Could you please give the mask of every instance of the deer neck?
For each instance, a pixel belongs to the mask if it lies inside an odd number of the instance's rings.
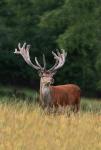
[[[51,86],[47,86],[43,84],[42,83],[40,80],[40,98],[42,105],[47,106],[51,105],[52,96],[51,95]]]

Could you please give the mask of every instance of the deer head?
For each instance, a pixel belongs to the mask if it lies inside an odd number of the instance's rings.
[[[30,66],[38,71],[39,75],[41,78],[41,82],[43,85],[47,85],[47,86],[53,83],[53,76],[56,72],[56,71],[62,67],[64,65],[67,53],[63,50],[61,50],[61,54],[58,50],[57,53],[57,54],[52,51],[53,57],[54,55],[55,62],[54,66],[47,70],[46,67],[46,61],[44,53],[43,56],[43,67],[41,66],[37,59],[37,57],[35,57],[35,63],[37,64],[34,64],[31,62],[29,53],[30,45],[26,45],[26,44],[25,42],[21,48],[21,44],[19,42],[18,47],[18,48],[17,50],[16,48],[14,53],[22,55],[22,56],[27,64],[30,65]]]

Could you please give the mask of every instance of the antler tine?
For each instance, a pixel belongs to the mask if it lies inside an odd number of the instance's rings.
[[[47,71],[53,71],[58,64],[59,62],[59,56],[58,56],[60,54],[58,50],[57,54],[55,52],[52,51],[52,54],[53,54],[55,60],[56,60],[55,65]],[[58,54],[58,55],[57,54]]]
[[[67,52],[63,49],[60,50],[64,53],[60,54],[65,56],[64,57],[68,56],[67,55]]]
[[[50,69],[47,71],[51,71],[54,70],[54,69],[58,64],[59,61],[56,59],[55,65]]]
[[[61,57],[59,57],[59,64],[55,67],[55,71],[56,70],[60,68],[64,65],[67,53],[66,54],[65,50],[62,49],[62,51],[61,49],[62,53],[61,55],[60,53]]]
[[[22,47],[22,49],[25,49],[26,43],[27,42],[25,42]]]
[[[66,56],[68,54],[65,52],[66,51],[62,49],[61,51],[63,52],[61,54],[58,50],[57,53],[57,54],[53,52],[51,53],[53,54],[55,59],[56,59],[56,62],[54,66],[50,69],[48,70],[50,71],[54,71],[60,68],[64,65]]]
[[[19,52],[16,48],[14,52],[16,54],[20,54],[20,50]]]
[[[26,48],[26,49],[29,53],[30,45],[27,45]]]
[[[20,51],[21,48],[21,43],[18,43],[18,47]]]
[[[43,67],[45,71],[46,67],[46,61],[44,53],[43,56],[43,61],[44,67]]]
[[[21,54],[21,44],[19,42],[18,45],[19,50],[17,50],[17,47],[14,52],[16,54]]]
[[[60,56],[61,58],[61,55],[58,49],[56,50],[59,58]]]
[[[52,51],[52,53],[56,61],[55,60],[55,65],[47,71],[51,71],[55,69],[54,68],[58,65],[59,59],[59,58],[56,54],[56,53]]]
[[[58,59],[58,56],[56,55],[57,54],[52,51],[52,55],[53,54],[55,59]]]
[[[35,61],[38,66],[43,70],[42,66],[40,65],[37,59],[37,57],[35,57]]]
[[[29,53],[30,45],[26,45],[26,44],[25,42],[21,48],[21,44],[19,42],[18,47],[18,51],[16,48],[14,53],[19,54],[21,54],[24,59],[26,63],[32,67],[37,70],[41,70],[43,68],[37,64],[38,65],[35,65],[31,62]]]

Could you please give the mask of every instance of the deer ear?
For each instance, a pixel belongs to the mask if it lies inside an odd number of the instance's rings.
[[[38,71],[39,77],[42,77],[43,73],[40,71]]]

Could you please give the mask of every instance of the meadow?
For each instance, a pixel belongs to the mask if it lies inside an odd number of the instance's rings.
[[[0,150],[101,150],[101,101],[96,99],[90,99],[82,98],[81,101],[81,108],[79,113],[75,115],[75,114],[71,113],[70,117],[65,109],[63,113],[53,113],[49,114],[44,110],[34,101],[36,93],[34,95],[34,92],[30,90],[26,89],[18,91],[13,88],[7,88],[1,87],[0,90]]]

